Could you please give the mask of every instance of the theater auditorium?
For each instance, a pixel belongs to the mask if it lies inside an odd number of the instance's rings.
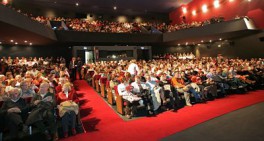
[[[264,0],[0,0],[0,141],[137,141],[141,140],[150,141],[264,141]]]

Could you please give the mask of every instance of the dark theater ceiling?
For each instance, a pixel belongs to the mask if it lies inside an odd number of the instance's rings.
[[[188,3],[193,0],[12,0],[14,5],[31,7],[34,8],[50,8],[58,10],[70,11],[75,12],[80,12],[105,13],[113,14],[117,13],[120,14],[133,15],[137,15],[150,12],[153,13],[169,13],[169,12],[183,4],[188,4]],[[116,10],[113,8],[116,7]]]

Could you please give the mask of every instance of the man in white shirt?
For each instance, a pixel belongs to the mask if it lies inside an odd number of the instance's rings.
[[[138,96],[133,94],[131,91],[130,86],[125,82],[125,78],[124,77],[121,81],[121,82],[117,87],[118,93],[127,103],[125,109],[125,113],[127,117],[127,118],[131,118],[131,116],[133,116],[135,114],[136,110],[136,105],[138,101],[141,104],[139,105],[143,105],[143,100],[139,97]]]
[[[146,85],[146,84],[140,81],[140,77],[136,76],[135,79],[135,81],[131,83],[132,88],[133,87],[132,91],[135,95],[136,94],[141,97],[143,101],[146,108],[146,109],[150,115],[154,114],[153,106],[152,102],[152,98],[150,94],[149,88]]]
[[[139,68],[137,64],[136,65],[136,60],[131,60],[127,70],[132,76],[138,75],[136,74],[139,72]]]

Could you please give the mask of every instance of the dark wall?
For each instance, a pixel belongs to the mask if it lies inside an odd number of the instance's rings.
[[[194,47],[188,46],[168,46],[170,47],[166,46],[153,46],[152,49],[152,54],[155,55],[163,54],[168,53],[190,53],[190,52],[194,53]]]
[[[53,56],[54,57],[58,57],[62,56],[63,57],[67,60],[71,60],[70,59],[72,55],[72,48],[69,48],[69,46],[56,45],[46,46],[16,46],[4,45],[0,45],[0,55],[1,59],[3,56],[9,57],[7,56],[16,57],[23,57],[21,56],[28,57],[49,57]]]
[[[262,43],[259,38],[264,37],[264,32],[257,34],[241,38],[231,41],[231,43],[222,45],[221,47],[218,47],[218,44],[210,45],[209,46],[205,45],[197,46],[194,51],[197,57],[200,54],[201,57],[209,56],[216,57],[219,53],[228,58],[237,58],[235,57],[244,58],[259,58],[259,57],[263,58],[264,56],[264,44],[263,40]]]
[[[162,42],[162,34],[140,34],[120,33],[94,33],[88,32],[68,31],[56,31],[56,34],[59,41],[64,42],[72,42],[77,43],[81,42],[86,43],[98,43],[96,44],[105,43],[114,43],[112,44],[122,43],[126,44],[131,43],[135,44],[144,43],[153,43]]]
[[[32,20],[28,17],[11,9],[0,4],[0,22],[3,22],[17,27],[29,31],[38,35],[40,35],[49,39],[56,40],[56,36],[52,29],[36,21]]]

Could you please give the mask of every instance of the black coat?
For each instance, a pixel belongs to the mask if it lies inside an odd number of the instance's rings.
[[[31,102],[33,107],[34,107],[29,116],[26,122],[27,125],[30,125],[36,123],[34,122],[45,120],[47,112],[53,112],[56,105],[56,102],[54,94],[48,92],[43,98],[38,94],[36,95],[32,98],[32,102]],[[53,97],[52,98],[52,102],[42,101],[44,99],[49,96]],[[38,105],[33,106],[35,101],[37,100],[41,100]]]

